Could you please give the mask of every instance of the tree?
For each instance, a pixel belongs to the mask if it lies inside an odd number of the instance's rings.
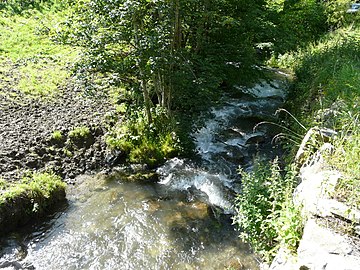
[[[151,106],[156,105],[163,107],[170,114],[172,110],[192,110],[212,96],[218,94],[219,85],[230,78],[231,71],[236,71],[238,76],[240,70],[245,74],[251,74],[255,61],[255,52],[253,44],[259,39],[259,25],[257,20],[264,9],[265,1],[231,0],[88,0],[78,4],[72,25],[73,32],[69,35],[71,42],[75,42],[87,48],[85,62],[88,70],[105,73],[118,74],[120,78],[119,82],[135,92],[142,93],[142,103],[146,109],[148,122],[151,123]]]

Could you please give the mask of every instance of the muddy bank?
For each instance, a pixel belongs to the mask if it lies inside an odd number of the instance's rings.
[[[18,181],[22,176],[24,171],[52,171],[69,182],[77,175],[84,173],[89,173],[105,166],[107,161],[112,161],[104,140],[106,116],[111,114],[112,107],[105,97],[86,96],[81,92],[74,89],[63,89],[60,96],[50,101],[34,100],[24,97],[19,97],[20,93],[16,93],[18,98],[12,99],[0,96],[0,178],[10,181]],[[75,134],[78,129],[85,129],[85,134]]]

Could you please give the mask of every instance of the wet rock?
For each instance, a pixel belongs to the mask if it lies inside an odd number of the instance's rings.
[[[125,155],[126,154],[122,151],[118,150],[111,150],[113,151],[109,151],[106,153],[105,160],[106,165],[112,167],[118,165],[124,161]]]
[[[246,137],[248,137],[245,142],[245,145],[252,144],[257,144],[265,142],[266,138],[265,140],[265,135],[262,133],[252,133],[254,134],[250,134]]]
[[[147,206],[147,210],[152,213],[153,213],[157,211],[161,208],[161,205],[159,201],[157,200],[150,200],[149,202],[148,200]]]
[[[234,259],[230,261],[225,268],[225,269],[240,270],[244,270],[246,269],[243,263],[238,259]]]
[[[226,146],[226,148],[227,152],[222,152],[218,154],[223,157],[226,160],[234,164],[241,164],[244,160],[246,156],[245,150],[242,148],[234,146]]]
[[[7,261],[3,262],[0,262],[0,268],[3,269],[11,269],[9,270],[13,269],[17,270],[24,269],[22,265],[19,262],[15,261]]]
[[[186,217],[190,219],[196,220],[200,219],[204,219],[208,217],[211,210],[207,204],[200,202],[195,202],[187,204],[184,210],[185,214]]]

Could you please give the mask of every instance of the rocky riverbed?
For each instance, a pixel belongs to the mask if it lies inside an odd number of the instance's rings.
[[[92,172],[106,165],[107,152],[104,140],[106,116],[111,114],[112,106],[105,97],[86,95],[81,91],[68,86],[62,90],[58,96],[49,100],[30,98],[24,94],[12,90],[6,95],[0,95],[0,178],[10,181],[15,181],[21,178],[25,171],[52,171],[60,176],[68,182],[77,175],[87,172]],[[79,138],[75,131],[80,129],[86,130]]]

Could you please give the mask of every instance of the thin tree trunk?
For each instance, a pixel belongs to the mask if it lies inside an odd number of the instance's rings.
[[[174,35],[174,49],[176,50],[180,48],[181,48],[181,28],[180,11],[180,4],[179,0],[175,0],[175,18]]]
[[[148,120],[148,124],[152,123],[151,108],[150,109],[151,103],[150,98],[148,90],[147,83],[145,76],[145,74],[142,67],[142,58],[141,60],[142,55],[139,40],[139,33],[138,35],[139,28],[138,24],[137,19],[135,16],[133,19],[135,33],[134,34],[135,43],[137,47],[140,51],[139,58],[136,59],[136,62],[139,69],[140,79],[140,87],[143,93],[143,97],[145,108],[147,120]]]

